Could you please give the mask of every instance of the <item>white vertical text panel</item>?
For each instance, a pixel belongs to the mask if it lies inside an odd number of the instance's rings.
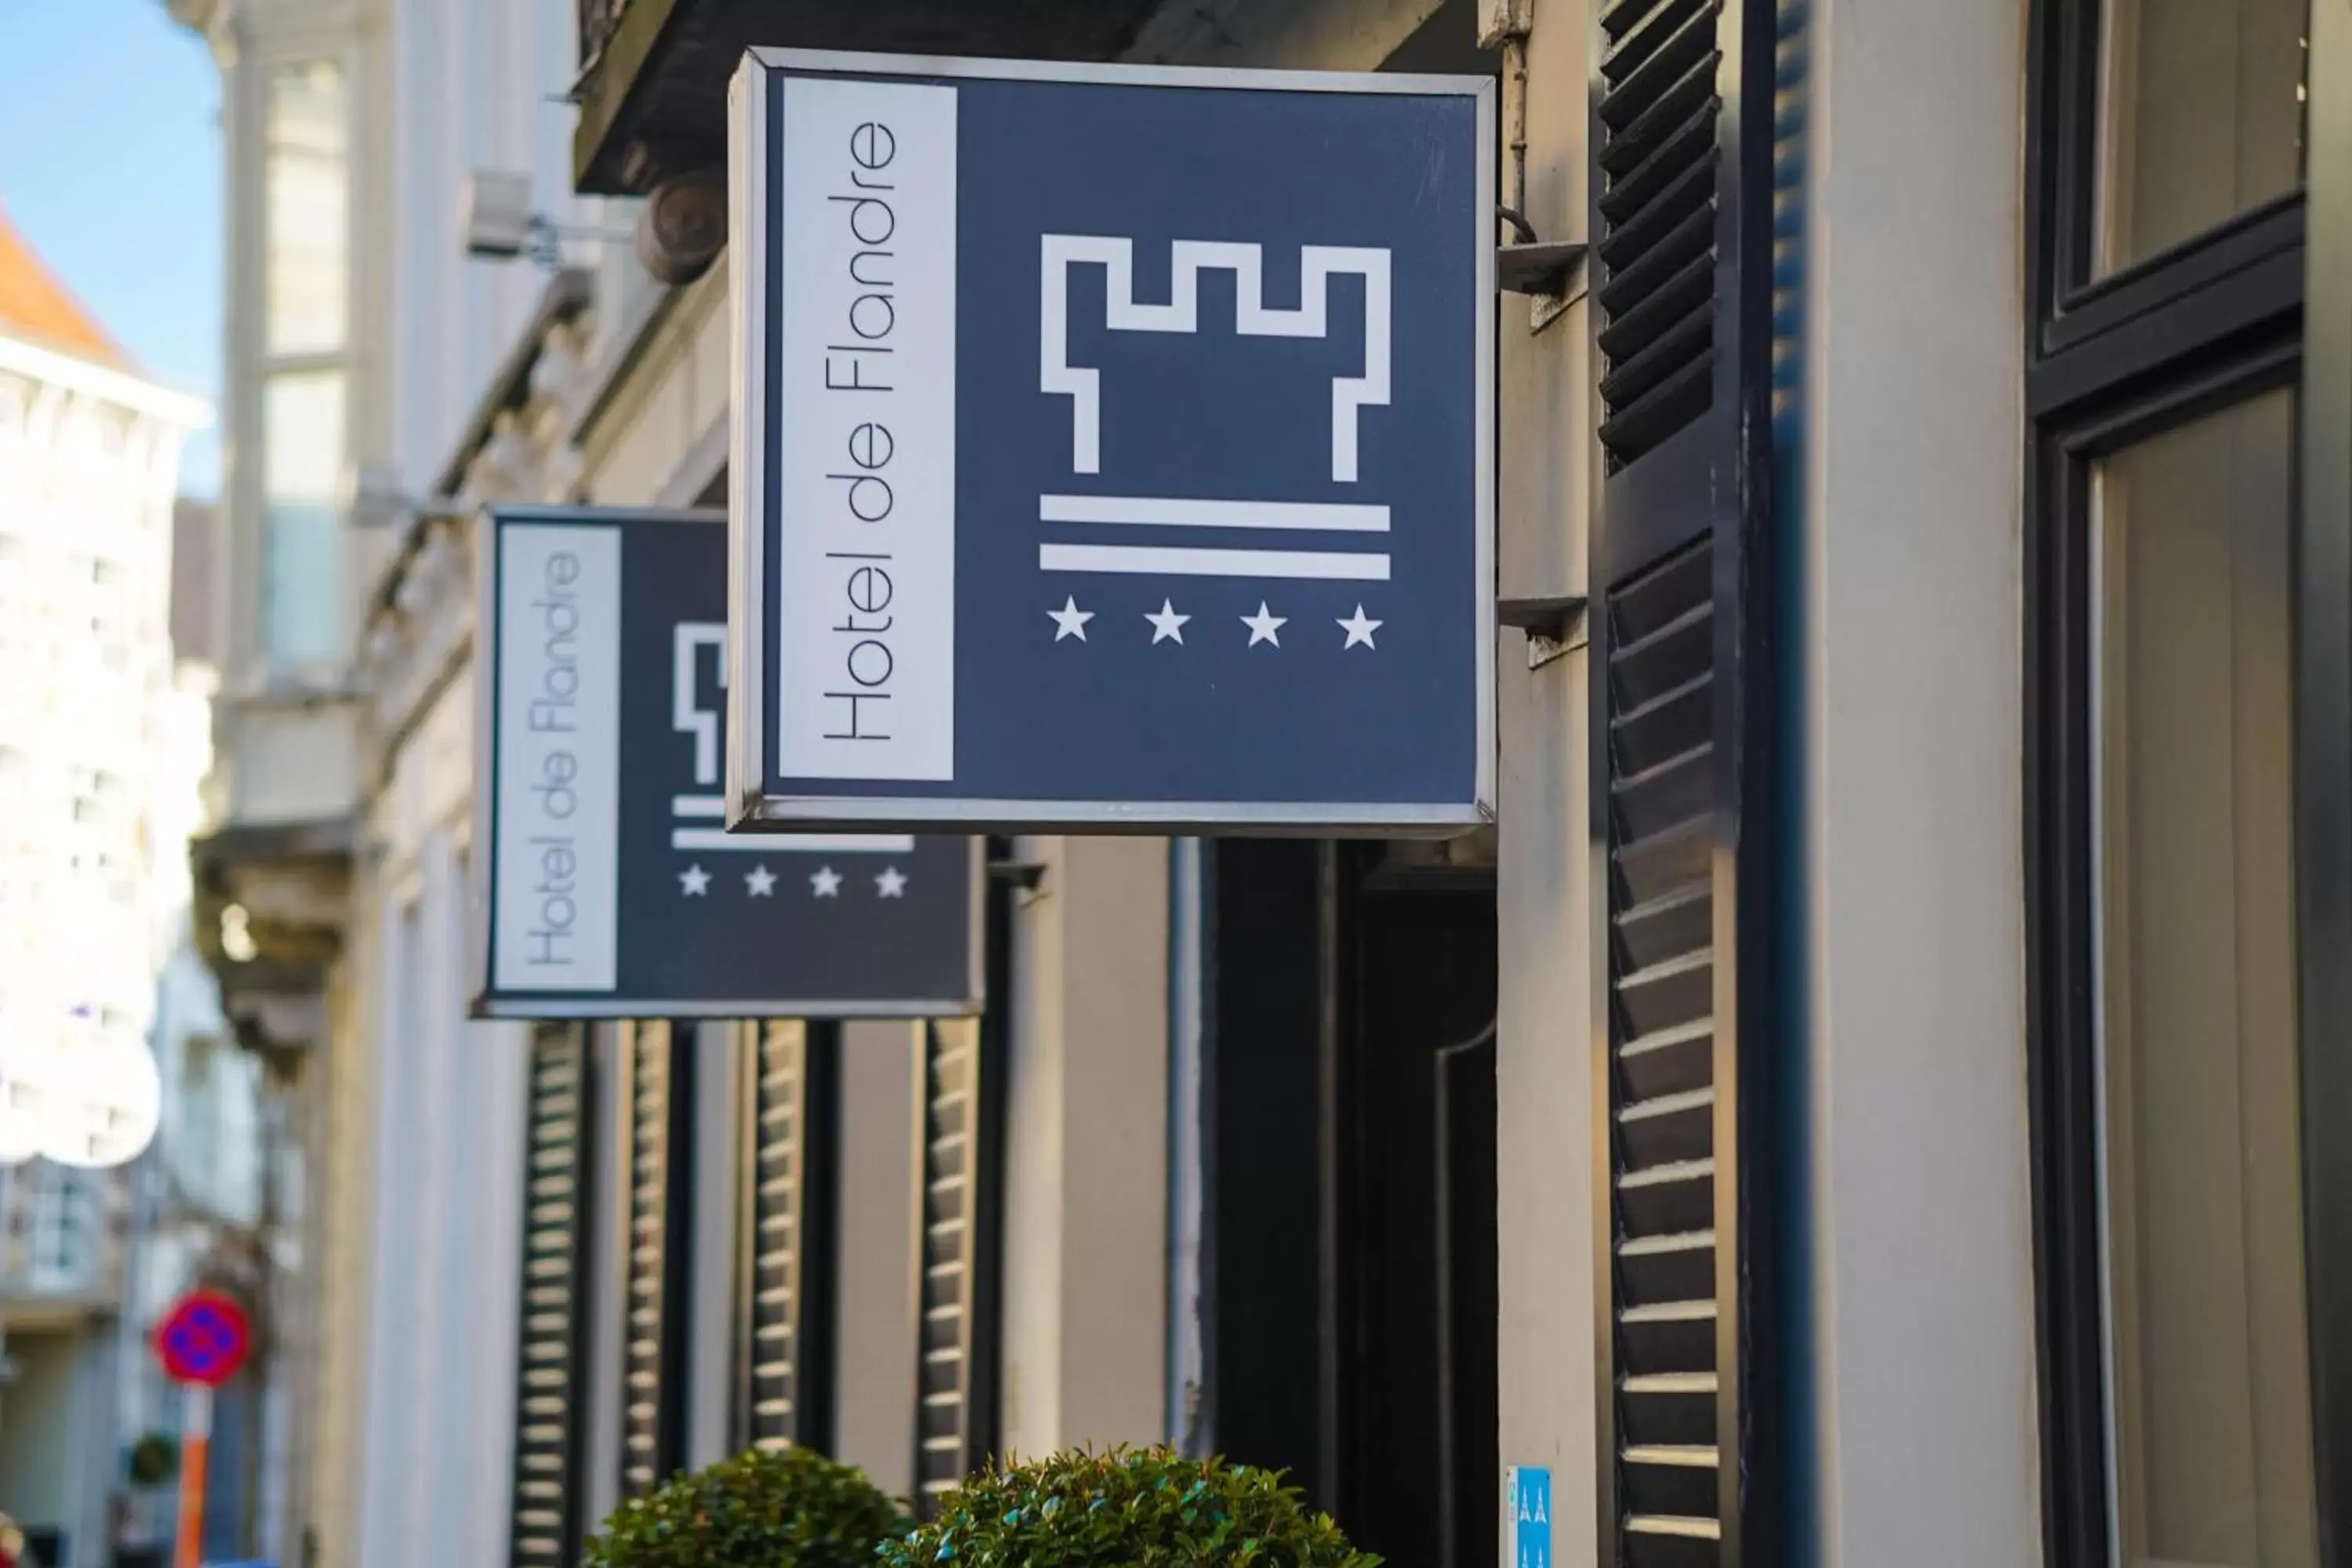
[[[946,87],[793,77],[784,82],[781,194],[774,249],[782,275],[779,354],[780,439],[772,471],[777,504],[779,765],[786,777],[951,781],[954,768],[957,90]]]
[[[611,528],[529,526],[502,530],[499,546],[495,905],[492,913],[496,988],[514,992],[601,992],[615,986],[621,534]]]

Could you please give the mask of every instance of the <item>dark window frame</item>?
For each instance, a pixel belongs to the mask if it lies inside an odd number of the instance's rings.
[[[2352,1568],[2352,1353],[2328,1348],[2352,1331],[2352,1144],[2323,1132],[2352,1102],[2352,987],[2336,975],[2352,921],[2352,823],[2314,803],[2352,801],[2352,745],[2328,731],[2352,722],[2352,483],[2315,488],[2312,467],[2345,468],[2352,453],[2352,285],[2326,281],[2352,255],[2351,185],[2352,112],[2334,155],[2320,144],[2322,91],[2352,85],[2352,20],[2317,26],[2307,60],[2313,106],[2305,133],[2308,177],[2323,184],[2260,205],[2182,244],[2095,281],[2098,0],[2033,0],[2029,44],[2024,666],[2029,1077],[2045,1561],[2053,1568],[2105,1568],[2111,1560],[2095,1053],[2097,997],[2092,932],[2093,868],[2088,550],[2091,469],[2098,458],[2275,389],[2298,387],[2295,654],[2299,1025],[2304,1079],[2306,1266],[2322,1563]],[[2313,376],[2343,383],[2336,401],[2313,405]],[[2305,278],[2316,293],[2306,339]]]
[[[2283,253],[2292,253],[2294,289],[2300,299],[2304,197],[2300,190],[2269,199],[2188,240],[2102,277],[2095,276],[2098,211],[2100,0],[2033,0],[2029,55],[2029,309],[2035,326],[2028,358],[2053,357],[2251,273],[2257,302],[2282,270],[2276,264]],[[2087,363],[2121,373],[2132,356],[2118,364],[2103,357]]]

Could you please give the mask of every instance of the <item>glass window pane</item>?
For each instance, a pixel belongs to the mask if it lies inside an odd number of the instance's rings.
[[[2099,271],[2117,270],[2182,242],[2301,184],[2305,0],[2107,0],[2105,16]]]
[[[2166,434],[2104,462],[2097,475],[2100,1082],[2116,1541],[2125,1568],[2315,1568],[2318,1565],[2304,1256],[2294,901],[2292,468],[2294,402],[2283,390]]]
[[[278,354],[332,352],[345,342],[348,232],[347,120],[342,72],[329,61],[280,69],[270,79],[266,178],[266,336],[268,352]]]
[[[263,644],[273,668],[320,664],[340,656],[342,589],[338,486],[344,461],[345,377],[338,371],[281,374],[269,379],[264,395],[264,484],[266,498],[262,584]]]

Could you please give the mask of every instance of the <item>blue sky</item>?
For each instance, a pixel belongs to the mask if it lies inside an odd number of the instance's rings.
[[[222,329],[222,174],[216,71],[202,41],[170,21],[162,0],[0,0],[0,202],[20,231],[132,357],[159,380],[213,398],[218,395]],[[183,491],[207,499],[218,493],[219,447],[217,428],[195,437],[183,465]]]

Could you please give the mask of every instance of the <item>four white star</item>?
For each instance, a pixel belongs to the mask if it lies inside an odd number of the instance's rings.
[[[1278,632],[1289,618],[1273,615],[1266,601],[1262,600],[1256,615],[1239,617],[1250,630],[1249,647],[1264,642],[1280,647]],[[1164,597],[1160,611],[1144,617],[1153,627],[1152,645],[1170,640],[1183,644],[1181,629],[1193,616],[1174,611],[1171,600]],[[1087,641],[1085,626],[1096,613],[1078,609],[1074,595],[1066,595],[1064,608],[1047,613],[1056,625],[1055,642],[1073,637]],[[1386,623],[1368,617],[1360,602],[1351,616],[1336,621],[1347,635],[1343,648],[1376,647],[1372,634]],[[844,878],[827,865],[810,876],[814,897],[837,899]],[[683,897],[707,897],[711,875],[697,863],[679,874]],[[908,878],[892,866],[875,877],[878,896],[887,899],[903,898]],[[772,897],[777,877],[763,865],[747,873],[745,879],[751,897]]]
[[[1289,618],[1273,615],[1266,601],[1262,600],[1256,615],[1240,617],[1250,631],[1249,647],[1264,642],[1280,647],[1278,631]],[[1336,621],[1347,635],[1343,648],[1377,647],[1372,635],[1386,623],[1368,617],[1360,602],[1351,616]],[[1143,617],[1153,626],[1152,645],[1170,639],[1183,644],[1181,629],[1193,616],[1174,611],[1171,600],[1164,597],[1161,611]],[[1074,595],[1067,595],[1063,610],[1047,612],[1056,625],[1055,642],[1073,636],[1087,641],[1085,626],[1096,614],[1077,608]],[[683,897],[706,897],[712,876],[697,863],[679,874]],[[844,878],[827,865],[810,876],[814,897],[837,899]],[[878,895],[887,899],[902,898],[908,883],[907,876],[893,866],[876,876]],[[746,886],[751,897],[772,897],[777,877],[763,865],[745,874]]]
[[[1256,616],[1240,617],[1244,625],[1249,627],[1251,634],[1247,647],[1255,647],[1263,642],[1279,647],[1278,629],[1286,623],[1288,617],[1276,616],[1271,614],[1265,601],[1262,600]]]
[[[1143,617],[1152,628],[1152,646],[1168,640],[1185,645],[1182,628],[1195,616],[1173,610],[1172,599],[1165,596],[1159,612],[1146,612]],[[1370,617],[1360,601],[1351,616],[1335,620],[1346,635],[1342,651],[1360,646],[1371,650],[1378,647],[1373,634],[1385,626],[1385,621]],[[1250,633],[1247,647],[1264,643],[1280,648],[1279,629],[1287,624],[1288,617],[1273,615],[1267,601],[1263,598],[1255,615],[1239,617]],[[1045,612],[1056,625],[1055,643],[1073,637],[1082,641],[1089,640],[1085,627],[1097,613],[1077,608],[1074,595],[1066,595],[1064,608]]]
[[[821,867],[809,877],[813,898],[839,899],[845,877],[827,864]],[[780,878],[766,864],[759,864],[743,875],[749,897],[772,899]],[[874,878],[879,898],[903,900],[911,879],[895,865],[887,867]],[[682,897],[709,897],[713,875],[698,863],[678,873]]]
[[[1192,617],[1189,615],[1173,612],[1171,600],[1164,598],[1161,611],[1156,614],[1147,613],[1144,617],[1154,628],[1152,642],[1154,646],[1164,640],[1173,640],[1181,645],[1184,641],[1181,628]]]

